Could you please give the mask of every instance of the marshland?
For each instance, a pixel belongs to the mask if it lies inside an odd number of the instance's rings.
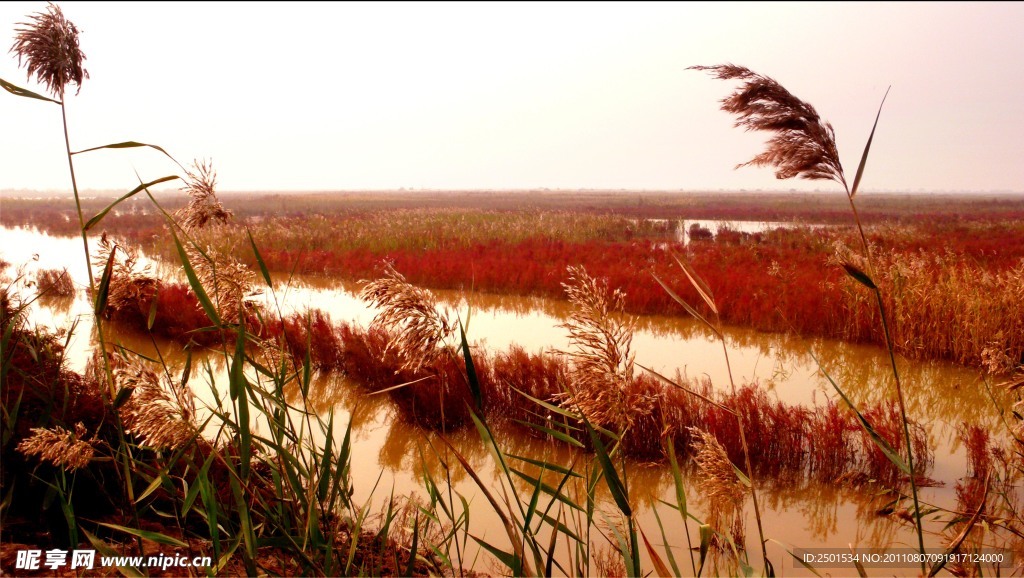
[[[71,191],[59,195],[2,191],[0,220],[0,309],[2,313],[2,568],[21,574],[24,550],[94,549],[100,554],[209,556],[212,565],[187,572],[214,575],[760,575],[889,574],[1020,575],[1024,562],[1024,417],[1024,197],[1014,193],[914,194],[859,191],[876,130],[885,130],[882,104],[855,170],[843,169],[831,125],[774,79],[734,64],[693,68],[727,95],[720,107],[742,127],[769,135],[763,151],[746,164],[771,168],[778,177],[817,180],[827,192],[587,190],[429,190],[219,192],[217,169],[208,161],[181,162],[159,145],[126,140],[79,150],[69,146],[66,103],[87,79],[75,28],[52,3],[20,25],[12,51],[39,89],[2,79],[13,106],[60,108]],[[172,174],[141,176],[125,190],[80,190],[74,170],[87,155],[141,152],[169,161]],[[153,569],[123,565],[96,573],[153,574]],[[899,564],[871,564],[868,552],[901,557]],[[838,554],[863,555],[857,562],[832,563]]]

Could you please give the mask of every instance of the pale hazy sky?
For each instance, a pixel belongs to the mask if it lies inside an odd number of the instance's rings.
[[[884,91],[891,85],[863,183],[866,190],[1024,190],[1024,3],[627,3],[287,3],[63,3],[64,14],[78,26],[90,79],[67,99],[72,149],[130,140],[159,144],[181,160],[212,158],[223,190],[294,190],[422,188],[595,188],[604,189],[835,188],[830,182],[777,181],[770,169],[732,169],[759,152],[767,135],[738,131],[717,103],[736,86],[684,68],[732,62],[773,77],[834,124],[845,170],[852,176]],[[58,106],[0,93],[0,188],[67,189],[69,181]],[[130,189],[138,181],[174,173],[176,168],[153,151],[92,152],[75,158],[80,187]],[[0,2],[0,78],[38,91],[10,53],[15,25],[46,6],[43,2]]]

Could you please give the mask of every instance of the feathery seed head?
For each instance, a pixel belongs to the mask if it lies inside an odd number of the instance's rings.
[[[381,310],[373,319],[372,324],[383,328],[393,335],[387,348],[393,348],[406,360],[401,369],[417,370],[434,359],[443,350],[439,347],[454,333],[456,326],[450,321],[448,312],[442,313],[438,312],[436,299],[431,292],[408,283],[392,266],[387,265],[384,277],[366,284],[360,292],[360,298]]]
[[[16,55],[20,66],[24,60],[29,78],[33,76],[54,95],[62,99],[67,85],[72,82],[80,88],[84,79],[89,77],[88,72],[82,67],[85,56],[79,47],[78,30],[76,26],[65,18],[59,6],[48,2],[47,10],[28,16],[34,22],[18,24],[24,27],[16,30],[15,42],[10,50]]]
[[[37,455],[42,460],[47,461],[70,472],[86,466],[94,456],[95,448],[91,442],[96,440],[85,440],[86,429],[80,421],[72,432],[57,425],[51,428],[32,428],[32,435],[21,441],[17,447],[18,451],[27,456]]]
[[[194,161],[192,171],[186,171],[186,186],[182,189],[190,198],[188,205],[176,213],[181,227],[190,232],[205,227],[208,223],[219,224],[227,223],[232,216],[231,212],[223,207],[215,192],[216,174],[210,162],[206,161]]]
[[[813,180],[832,180],[846,187],[844,172],[838,156],[833,127],[822,119],[812,105],[796,97],[772,78],[758,74],[744,67],[729,64],[713,66],[693,66],[688,69],[708,71],[717,79],[744,81],[739,89],[723,101],[721,109],[737,116],[735,126],[751,130],[765,130],[776,134],[768,141],[766,150],[749,161],[736,166],[770,166],[775,168],[777,178],[786,179],[797,177]]]
[[[192,440],[196,433],[194,422],[195,410],[194,396],[187,385],[178,388],[166,381],[162,384],[157,374],[134,357],[126,360],[122,358],[116,365],[114,376],[119,388],[130,388],[134,391],[121,409],[121,415],[126,431],[134,435],[147,447],[179,449]]]
[[[639,416],[647,414],[653,409],[654,401],[649,392],[637,387],[634,372],[634,353],[630,350],[636,319],[622,317],[625,295],[621,290],[610,290],[606,280],[599,280],[590,276],[583,267],[568,267],[569,282],[562,284],[574,311],[561,327],[568,329],[572,350],[563,352],[572,361],[570,393],[563,396],[573,403],[590,421],[603,426],[613,426],[624,432]]]

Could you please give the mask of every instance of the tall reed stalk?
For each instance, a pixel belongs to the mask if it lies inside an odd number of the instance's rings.
[[[722,324],[712,290],[690,265],[678,255],[674,255],[675,260],[712,314],[710,320],[676,294],[666,283],[656,276],[657,281],[673,299],[715,334],[722,347],[733,398],[738,401],[737,390],[733,376]],[[741,481],[749,488],[755,513],[760,545],[766,571],[770,575],[774,575],[774,569],[767,555],[767,542],[764,532],[754,473],[750,457],[750,450],[748,445],[743,417],[738,405],[734,408],[725,408],[736,417],[746,472]],[[676,387],[685,388],[679,384],[665,380]]]
[[[106,288],[97,286],[92,268],[86,221],[82,208],[70,143],[65,96],[70,84],[78,85],[79,92],[83,82],[89,75],[83,65],[85,56],[80,47],[77,27],[65,18],[59,6],[49,3],[47,10],[30,16],[32,23],[22,23],[11,51],[18,57],[19,65],[24,61],[29,79],[34,75],[56,99],[52,99],[15,86],[0,79],[0,85],[13,94],[55,103],[60,106],[65,149],[89,280],[89,290],[94,300],[93,315],[101,350],[105,352],[107,348],[102,323],[101,313],[105,304]],[[118,458],[122,464],[121,481],[131,502],[135,502],[133,478],[130,465],[131,460],[129,452],[119,452]],[[106,380],[105,401],[110,404],[117,395],[108,358],[103,354],[103,372]],[[119,448],[126,448],[123,428],[118,424]],[[138,512],[132,507],[133,520],[138,523]],[[109,284],[109,270],[105,272],[104,281]]]
[[[774,79],[736,65],[694,66],[689,69],[706,71],[719,80],[739,80],[744,83],[730,96],[722,101],[722,109],[737,116],[736,126],[751,130],[767,131],[773,134],[764,151],[749,161],[737,166],[769,166],[775,168],[777,178],[786,179],[796,177],[812,180],[832,180],[843,187],[858,230],[868,269],[867,274],[850,262],[843,265],[848,274],[874,293],[884,334],[885,344],[889,356],[902,422],[908,464],[901,464],[897,454],[888,452],[893,462],[908,474],[914,505],[914,522],[917,533],[919,551],[924,554],[924,540],[911,437],[904,394],[895,358],[895,351],[881,291],[873,280],[875,273],[871,251],[854,200],[859,188],[884,101],[884,96],[860,160],[852,185],[848,184],[838,153],[833,126],[821,118],[812,105],[794,96]],[[926,562],[922,558],[921,571],[927,572]]]

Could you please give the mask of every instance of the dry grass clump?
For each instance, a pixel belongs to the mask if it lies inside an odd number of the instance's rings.
[[[29,15],[33,22],[18,24],[24,27],[16,30],[15,42],[10,51],[17,56],[20,67],[24,61],[29,79],[33,76],[58,98],[63,98],[65,87],[72,82],[80,88],[84,79],[90,77],[82,65],[86,55],[80,49],[78,36],[79,32],[76,26],[65,18],[59,6],[48,2],[47,11]]]
[[[621,432],[629,428],[638,417],[650,413],[655,400],[646,389],[635,387],[634,354],[630,348],[635,320],[621,317],[625,296],[621,290],[609,290],[607,282],[590,277],[582,267],[569,267],[569,282],[562,284],[574,311],[562,326],[569,331],[571,350],[563,353],[571,360],[571,371],[566,402],[577,409],[593,423],[604,427],[611,426]]]
[[[71,277],[66,268],[62,270],[48,269],[38,271],[36,278],[36,285],[41,295],[50,295],[62,297],[69,297],[75,295],[75,288]]]
[[[570,370],[566,357],[541,353],[530,353],[518,345],[511,345],[507,351],[494,353],[491,363],[494,379],[493,386],[486,389],[485,404],[489,419],[499,419],[529,421],[535,418],[535,410],[524,402],[522,395],[516,391],[524,392],[538,399],[546,400],[554,398],[563,391],[564,384],[568,382]],[[475,354],[474,361],[480,356]]]
[[[50,426],[56,423],[69,424],[81,422],[92,432],[109,419],[96,384],[80,375],[65,368],[64,334],[37,327],[30,327],[18,296],[9,294],[8,287],[0,287],[0,327],[4,332],[4,346],[2,352],[3,370],[0,374],[0,402],[12,417],[0,421],[4,439],[16,444],[31,435],[32,428]],[[13,449],[14,445],[4,445],[4,460],[9,457],[5,450]]]
[[[160,283],[152,274],[149,266],[140,266],[138,253],[135,248],[123,242],[112,240],[105,231],[101,236],[98,251],[93,260],[94,266],[103,271],[108,261],[113,260],[104,316],[109,319],[119,315],[148,314],[148,307],[157,292]]]
[[[595,575],[607,578],[625,578],[629,575],[621,553],[618,549],[604,543],[602,546],[597,548],[593,555],[593,560]]]
[[[59,426],[54,426],[50,428],[33,428],[31,436],[23,440],[18,444],[17,449],[26,456],[36,456],[68,471],[73,471],[87,466],[94,456],[95,450],[95,436],[90,440],[86,440],[86,428],[80,421],[75,427],[75,431],[71,432]]]
[[[373,393],[385,392],[395,405],[400,417],[427,429],[452,430],[470,422],[469,408],[476,404],[467,383],[464,365],[460,357],[437,353],[414,367],[409,365],[410,360],[402,351],[403,346],[396,335],[379,326],[371,325],[368,330],[343,323],[338,331],[344,353],[342,367],[347,375]],[[490,389],[492,382],[487,356],[473,356],[482,389]]]
[[[450,321],[448,310],[441,314],[438,310],[436,299],[431,292],[408,283],[402,275],[388,265],[383,277],[366,284],[360,292],[361,298],[380,310],[371,323],[371,327],[379,327],[392,335],[385,351],[394,350],[404,361],[400,369],[419,369],[425,364],[434,361],[441,352],[440,346],[454,334],[456,325]]]
[[[974,263],[970,258],[948,251],[944,253],[887,251],[873,246],[872,251],[875,261],[875,284],[881,288],[895,349],[902,354],[915,359],[943,358],[967,365],[984,367],[991,373],[999,374],[1011,371],[1024,355],[1024,300],[1024,261],[1002,271],[993,271]],[[854,280],[847,280],[843,288],[846,327],[844,337],[855,341],[880,340],[880,319],[875,301]],[[837,244],[832,264],[852,263],[864,270],[867,263],[844,244]]]
[[[125,427],[125,431],[137,437],[141,445],[157,449],[180,450],[196,436],[196,427],[193,420],[195,415],[195,402],[193,394],[187,384],[177,387],[168,381],[160,379],[156,372],[142,364],[138,358],[133,357],[128,359],[121,358],[115,363],[114,378],[119,388],[129,388],[133,392],[121,409],[120,414]]]

